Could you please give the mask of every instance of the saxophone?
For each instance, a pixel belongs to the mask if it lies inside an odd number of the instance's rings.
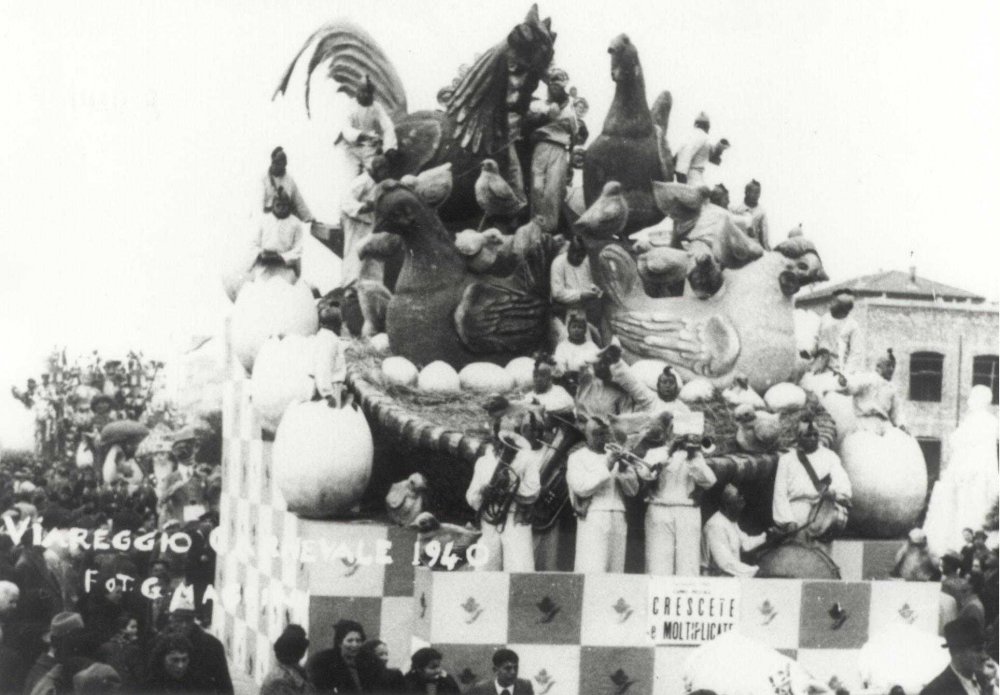
[[[495,438],[494,447],[498,461],[492,477],[482,495],[482,502],[478,514],[478,520],[496,526],[499,531],[503,531],[506,525],[507,516],[520,484],[520,478],[510,465],[522,447],[509,433],[499,432]]]

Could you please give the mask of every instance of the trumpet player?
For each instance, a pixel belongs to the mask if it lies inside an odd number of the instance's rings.
[[[634,467],[619,461],[618,457],[605,451],[607,444],[611,442],[609,425],[599,418],[591,416],[585,426],[586,446],[575,450],[568,457],[566,478],[570,499],[578,518],[576,540],[575,573],[619,573],[624,572],[627,529],[624,497],[637,495],[639,488],[639,481]]]
[[[476,462],[472,480],[466,494],[466,500],[480,518],[482,535],[480,541],[488,549],[489,558],[477,569],[491,571],[524,572],[534,571],[534,553],[531,522],[528,513],[540,490],[541,444],[533,439],[533,416],[529,415],[522,427],[522,432],[529,432],[532,440],[515,432],[497,430],[493,442]]]
[[[669,444],[649,450],[645,458],[650,463],[662,466],[648,493],[645,523],[645,545],[647,572],[654,575],[698,576],[700,572],[701,552],[701,533],[700,490],[711,488],[718,480],[703,456],[711,445],[689,434],[675,439]],[[670,442],[673,433],[669,418],[659,418],[660,426],[665,428],[664,442]]]

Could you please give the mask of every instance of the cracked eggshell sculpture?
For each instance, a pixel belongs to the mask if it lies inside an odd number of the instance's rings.
[[[768,389],[764,396],[764,400],[769,410],[773,412],[781,412],[789,410],[796,410],[804,407],[807,399],[806,392],[800,387],[794,384],[788,383],[779,383]]]
[[[709,401],[714,397],[715,389],[711,381],[704,378],[695,378],[683,385],[679,393],[679,399],[686,403],[697,403]]]
[[[346,515],[358,504],[368,485],[372,471],[374,449],[371,431],[362,411],[351,407],[336,408],[321,400],[293,404],[285,411],[275,437],[273,456],[277,484],[290,511],[306,518],[329,518]]]
[[[273,277],[267,280],[245,284],[236,301],[231,320],[231,336],[234,353],[247,371],[252,371],[255,359],[265,340],[272,335],[314,335],[319,327],[318,313],[310,289],[303,283],[290,284],[280,277]]]
[[[899,538],[915,527],[922,511],[927,490],[927,476],[925,460],[917,441],[910,435],[894,427],[886,426],[883,436],[861,428],[849,434],[840,445],[840,457],[852,485],[852,506],[848,520],[848,531],[860,538]]]
[[[251,401],[261,417],[263,427],[272,432],[276,431],[285,410],[290,404],[310,400],[314,390],[314,380],[310,375],[314,362],[314,349],[312,337],[291,335],[283,338],[269,337],[261,347],[256,359],[250,383]]]

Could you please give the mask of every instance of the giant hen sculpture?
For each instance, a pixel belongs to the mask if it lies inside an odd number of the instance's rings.
[[[611,75],[616,85],[614,100],[605,121],[602,132],[586,150],[583,177],[585,201],[588,207],[597,200],[606,182],[614,180],[620,183],[628,203],[629,213],[626,231],[631,232],[653,225],[662,219],[663,215],[654,203],[651,185],[653,180],[664,180],[654,125],[646,99],[644,78],[637,50],[626,35],[622,34],[613,40],[608,50],[611,55]]]
[[[387,310],[386,325],[391,350],[421,366],[440,359],[458,369],[472,362],[489,361],[503,364],[513,356],[530,353],[541,347],[549,326],[548,267],[551,261],[550,244],[540,243],[524,250],[513,272],[505,277],[476,275],[468,269],[452,238],[434,212],[410,189],[396,181],[386,181],[376,204],[376,230],[394,233],[402,238],[407,250],[405,261]]]

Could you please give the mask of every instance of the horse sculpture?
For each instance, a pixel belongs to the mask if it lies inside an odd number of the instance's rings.
[[[310,46],[314,45],[307,70],[306,107],[309,108],[309,80],[317,66],[330,61],[329,77],[341,85],[339,90],[353,97],[367,74],[375,89],[375,98],[385,106],[395,122],[399,147],[397,154],[389,163],[389,176],[396,179],[447,163],[452,163],[454,186],[450,196],[437,211],[448,227],[459,228],[482,215],[475,198],[474,185],[484,159],[494,159],[508,182],[523,188],[517,169],[511,167],[512,144],[515,137],[509,124],[511,114],[522,115],[527,112],[532,95],[547,72],[553,58],[556,34],[552,32],[550,19],[540,20],[537,5],[533,5],[523,22],[514,27],[505,39],[486,51],[460,80],[444,111],[423,111],[407,114],[405,92],[394,68],[377,43],[363,30],[347,22],[338,22],[322,28],[309,39],[289,67],[274,95],[285,94],[295,67]]]

